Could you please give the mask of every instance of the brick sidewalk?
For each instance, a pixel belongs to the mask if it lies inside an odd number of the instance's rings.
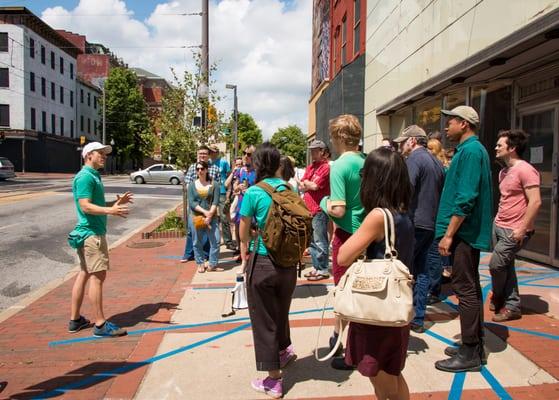
[[[217,300],[193,307],[189,305],[190,298],[198,294],[208,296],[212,290],[195,292],[192,288],[215,288],[232,283],[228,275],[213,274],[195,275],[194,263],[180,264],[178,259],[183,250],[184,240],[169,239],[143,240],[139,233],[111,251],[111,268],[105,287],[105,309],[111,320],[133,331],[147,329],[151,331],[115,339],[90,340],[91,329],[71,335],[67,331],[67,327],[72,279],[59,286],[0,324],[0,397],[17,399],[54,397],[74,399],[132,398],[149,385],[149,377],[155,380],[159,397],[185,398],[184,394],[177,397],[153,375],[162,358],[153,357],[165,351],[170,367],[178,376],[193,375],[223,361],[222,356],[232,342],[215,342],[202,345],[195,350],[213,352],[217,358],[199,358],[201,364],[191,364],[187,369],[176,354],[180,352],[196,361],[196,351],[183,353],[189,346],[162,348],[165,339],[182,340],[179,332],[189,337],[220,335],[241,329],[246,333],[245,321],[228,323],[185,330],[170,331],[175,313],[190,317],[194,323],[216,319],[216,310],[223,308],[223,300]],[[504,324],[488,324],[488,328],[555,379],[559,379],[559,326],[551,314],[557,305],[547,297],[559,284],[558,270],[547,269],[528,263],[521,263],[519,270],[523,300],[523,319]],[[499,388],[499,382],[491,389],[472,389],[466,386],[475,374],[469,375],[459,392],[449,386],[447,391],[422,392],[416,387],[410,387],[413,399],[471,398],[559,399],[559,383],[541,384]],[[309,314],[293,318],[292,329],[313,340],[320,314]],[[365,399],[367,391],[373,392],[367,385],[363,395],[347,396],[341,387],[336,393],[321,389],[321,385],[316,385],[315,395],[297,398]],[[290,372],[290,385],[297,385],[308,378],[305,366],[313,360],[305,357]],[[456,322],[457,316],[450,307],[448,312],[429,312],[429,318],[434,324],[433,329],[441,323]],[[249,335],[234,339],[245,341],[242,366],[252,374],[254,367]],[[212,397],[209,385],[196,394],[198,398],[231,398],[221,393]],[[139,249],[128,246],[140,242],[161,243],[161,247]],[[308,286],[303,279],[299,288],[324,293],[324,284]],[[219,376],[206,376],[214,390],[221,388],[219,381],[225,377]],[[491,348],[490,363],[499,358],[504,348]],[[48,347],[54,341],[74,340],[82,337],[85,341]],[[90,306],[86,298],[82,314],[92,317]],[[306,296],[298,302],[319,303],[316,298]],[[482,260],[482,274],[488,274],[484,265],[488,260],[487,254]],[[331,373],[326,363],[322,365],[324,375]],[[232,382],[245,388],[247,382],[243,380]],[[489,323],[491,314],[486,308],[485,320]],[[213,307],[211,312],[206,312],[204,306]],[[265,398],[255,393],[252,398]],[[332,320],[327,318],[326,323],[331,326]],[[456,302],[451,296],[449,303]]]

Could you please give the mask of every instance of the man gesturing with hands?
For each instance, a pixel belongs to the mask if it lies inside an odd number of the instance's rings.
[[[107,215],[113,215],[125,218],[129,212],[128,203],[132,203],[133,195],[130,191],[118,196],[116,200],[106,203],[105,198],[104,187],[98,170],[104,167],[107,156],[112,150],[111,146],[102,144],[98,142],[92,142],[83,147],[82,154],[84,165],[73,180],[73,195],[78,217],[78,221],[74,230],[70,235],[70,239],[75,238],[75,242],[70,244],[77,248],[81,270],[78,274],[72,290],[71,315],[68,331],[73,333],[90,326],[90,321],[80,314],[86,283],[90,280],[89,297],[95,311],[95,317],[93,333],[95,336],[110,337],[122,336],[126,334],[125,330],[106,320],[103,311],[103,301],[102,290],[109,264],[108,244],[106,239]]]

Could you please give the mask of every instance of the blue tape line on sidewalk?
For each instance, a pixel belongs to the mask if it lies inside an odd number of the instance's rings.
[[[111,377],[117,376],[149,364],[162,360],[203,345],[240,331],[243,330],[252,324],[247,323],[213,336],[179,348],[163,354],[149,358],[143,361],[134,363],[101,373],[98,373],[92,376],[47,392],[32,398],[35,399],[45,399],[59,396],[74,389],[78,389],[85,386],[97,383]]]
[[[430,330],[426,330],[425,333],[432,337],[433,337],[441,341],[450,346],[452,346],[457,347],[455,342],[440,335]]]
[[[518,283],[519,286],[533,287],[550,288],[559,288],[559,285],[544,285],[540,284],[524,283]]]
[[[491,325],[495,326],[504,327],[508,329],[509,330],[527,334],[541,337],[553,340],[559,340],[559,335],[550,334],[543,332],[536,331],[527,329],[514,327],[502,324],[495,323],[491,322],[487,322],[483,324],[487,325],[485,326]]]
[[[240,318],[212,321],[200,323],[175,325],[171,326],[130,331],[129,330],[128,335],[136,335],[155,332],[179,330],[200,327],[246,321],[251,319],[248,317],[240,317]],[[64,345],[83,342],[88,342],[96,340],[105,339],[105,338],[93,336],[49,342],[49,347],[55,347],[60,345]],[[314,309],[310,309],[290,312],[289,315],[297,315],[315,312],[322,312],[323,308],[318,308]],[[329,311],[333,310],[333,307],[328,307],[324,310]]]
[[[491,387],[493,390],[501,400],[512,400],[512,398],[505,389],[489,371],[485,366],[482,366],[481,374]]]
[[[451,387],[448,398],[448,400],[460,400],[462,396],[463,388],[465,380],[466,375],[463,371],[454,375]]]

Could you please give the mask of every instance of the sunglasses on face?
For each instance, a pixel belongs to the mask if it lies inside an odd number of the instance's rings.
[[[197,167],[196,170],[198,171],[202,171],[206,169],[202,167],[201,167]]]
[[[243,154],[247,156],[252,156],[252,152],[250,152],[244,151]]]

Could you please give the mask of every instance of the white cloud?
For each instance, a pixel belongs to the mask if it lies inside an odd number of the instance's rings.
[[[270,137],[276,128],[297,123],[305,133],[307,129],[307,105],[310,89],[312,0],[295,0],[288,7],[279,0],[210,0],[210,63],[217,62],[216,87],[224,99],[220,107],[227,115],[232,109],[232,93],[224,88],[226,83],[236,84],[238,88],[239,110],[252,114],[263,130],[265,137]],[[155,5],[152,14],[144,21],[138,20],[128,6],[133,3],[120,0],[81,0],[76,8],[69,10],[59,7],[47,8],[41,16],[54,28],[67,30],[86,35],[89,41],[103,43],[131,66],[140,67],[171,79],[170,66],[179,71],[193,67],[191,50],[176,47],[200,45],[201,18],[197,16],[168,15],[189,12],[199,12],[200,2],[189,0],[169,1]],[[88,14],[104,15],[87,17]]]

